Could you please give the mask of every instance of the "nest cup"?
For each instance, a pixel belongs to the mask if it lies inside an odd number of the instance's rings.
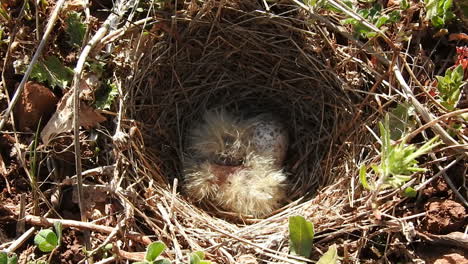
[[[143,150],[132,150],[145,176],[140,182],[146,191],[141,195],[146,199],[149,213],[155,219],[165,218],[159,215],[165,211],[173,212],[169,221],[177,227],[175,233],[169,237],[160,237],[183,248],[199,249],[213,246],[213,242],[232,245],[226,250],[221,247],[214,247],[206,251],[212,258],[220,263],[233,263],[246,254],[258,254],[254,249],[228,236],[224,237],[226,233],[251,234],[275,250],[284,250],[287,215],[303,213],[313,206],[315,211],[322,204],[334,204],[333,195],[325,196],[319,195],[325,187],[335,183],[341,175],[333,170],[331,150],[340,134],[340,128],[348,122],[353,111],[351,102],[343,88],[343,83],[330,67],[335,59],[321,34],[303,13],[293,6],[275,4],[268,13],[261,2],[239,1],[206,1],[199,5],[194,1],[185,4],[183,14],[171,21],[161,21],[153,25],[150,32],[137,36],[126,51],[134,62],[124,86],[127,94],[127,115],[139,122],[145,146]],[[285,166],[289,179],[288,196],[293,203],[278,210],[266,220],[244,219],[249,225],[234,223],[212,206],[194,203],[183,192],[175,197],[172,190],[175,179],[182,181],[182,160],[184,156],[184,145],[188,130],[207,110],[221,107],[234,112],[264,113],[271,112],[280,115],[289,131],[290,143]],[[315,224],[328,221],[325,211]],[[153,220],[153,230],[157,229],[161,221]],[[260,254],[259,258],[271,259],[271,256]],[[214,233],[207,236],[208,230]]]

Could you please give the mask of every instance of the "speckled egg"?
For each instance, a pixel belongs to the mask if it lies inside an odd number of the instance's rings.
[[[280,122],[281,121],[270,114],[263,114],[246,121],[250,123],[250,141],[251,147],[256,154],[266,157],[271,157],[274,163],[278,168],[282,166],[284,162],[289,143],[289,139],[287,131],[284,125]]]

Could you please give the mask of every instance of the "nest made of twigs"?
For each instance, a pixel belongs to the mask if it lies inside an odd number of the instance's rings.
[[[340,61],[318,24],[310,23],[306,14],[295,5],[275,4],[268,13],[259,2],[241,1],[209,1],[198,4],[194,1],[185,4],[183,12],[172,20],[160,20],[153,24],[149,32],[137,33],[124,52],[130,63],[123,78],[128,116],[139,122],[144,141],[144,149],[137,145],[125,155],[134,162],[134,181],[141,184],[136,186],[145,202],[146,224],[174,249],[174,258],[181,260],[183,249],[205,250],[211,259],[219,263],[239,263],[251,253],[259,259],[292,262],[282,255],[287,253],[287,218],[292,215],[305,215],[315,223],[317,230],[333,229],[345,223],[342,209],[345,205],[351,175],[347,167],[355,155],[349,146],[337,147],[356,110],[350,97],[358,97],[346,89],[348,85],[332,67]],[[195,203],[178,189],[182,178],[182,162],[187,129],[209,109],[221,107],[234,111],[265,112],[278,113],[286,122],[291,138],[291,143],[286,160],[286,170],[289,175],[289,203],[264,220],[238,216],[218,210],[214,205]],[[362,141],[361,136],[355,135],[356,142]]]

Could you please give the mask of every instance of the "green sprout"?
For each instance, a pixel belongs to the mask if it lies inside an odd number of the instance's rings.
[[[455,18],[452,8],[453,0],[424,0],[425,5],[426,9],[426,19],[431,21],[432,25],[437,28],[441,28],[445,26],[450,21]]]
[[[447,69],[444,76],[436,76],[438,82],[437,87],[439,94],[440,100],[442,105],[451,111],[455,109],[460,99],[461,94],[461,90],[463,83],[464,71],[462,65],[458,65],[455,69]]]
[[[422,146],[418,148],[413,144],[406,144],[405,139],[396,145],[392,145],[390,136],[391,136],[389,125],[389,116],[387,113],[384,123],[379,122],[380,135],[381,139],[381,159],[380,164],[371,165],[372,170],[378,177],[377,183],[369,183],[367,180],[367,169],[365,165],[361,166],[360,171],[360,181],[364,188],[371,190],[377,190],[390,187],[394,188],[398,188],[411,179],[413,174],[417,172],[423,172],[427,170],[419,167],[418,164],[417,158],[427,153],[436,146],[440,144],[440,142],[435,142],[438,140],[438,136],[431,139]]]
[[[376,3],[370,8],[358,9],[355,11],[362,17],[368,21],[373,24],[378,28],[381,28],[385,25],[391,24],[396,22],[401,19],[400,11],[396,10],[389,13],[385,13],[380,4]],[[346,24],[351,24],[357,37],[366,38],[370,38],[374,37],[378,34],[370,29],[360,21],[354,18],[348,18],[341,23]]]
[[[190,254],[189,260],[189,264],[210,264],[213,262],[206,260],[204,260],[205,256],[205,253],[201,251],[197,251]]]
[[[171,264],[170,260],[164,259],[157,259],[167,247],[163,242],[154,242],[150,244],[147,248],[144,261],[138,262],[134,262],[134,264]]]
[[[314,227],[312,222],[308,221],[302,216],[290,216],[289,219],[289,228],[290,250],[291,254],[297,255],[302,257],[309,258],[312,250],[313,241],[314,237]]]

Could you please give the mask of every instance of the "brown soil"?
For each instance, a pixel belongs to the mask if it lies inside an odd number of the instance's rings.
[[[431,233],[438,234],[446,234],[451,232],[456,231],[464,227],[467,223],[468,217],[467,217],[465,208],[460,204],[452,200],[446,199],[435,198],[429,200],[425,205],[426,216],[424,217],[421,228]]]

